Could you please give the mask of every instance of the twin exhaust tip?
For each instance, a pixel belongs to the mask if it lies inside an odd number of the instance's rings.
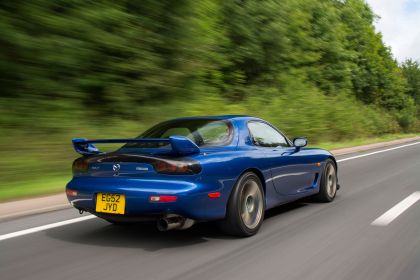
[[[159,231],[178,230],[184,230],[190,228],[195,222],[196,221],[177,215],[169,215],[159,219],[157,222],[157,227]]]

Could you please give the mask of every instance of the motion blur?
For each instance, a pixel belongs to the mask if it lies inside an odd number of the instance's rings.
[[[409,59],[399,65],[373,25],[377,17],[363,0],[283,0],[262,1],[258,0],[100,1],[70,0],[52,1],[45,0],[0,2],[0,116],[0,179],[0,200],[61,190],[70,176],[69,164],[76,156],[71,148],[70,139],[82,135],[89,138],[134,137],[155,123],[180,116],[234,114],[250,114],[266,119],[292,136],[306,135],[312,143],[419,131],[420,63]]]

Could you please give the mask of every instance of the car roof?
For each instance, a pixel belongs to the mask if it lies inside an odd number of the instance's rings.
[[[216,119],[221,120],[219,119],[226,120],[241,119],[245,119],[249,120],[251,119],[260,120],[259,118],[247,115],[218,115],[214,116],[200,116],[188,117],[178,118],[174,120],[180,120],[199,119]]]

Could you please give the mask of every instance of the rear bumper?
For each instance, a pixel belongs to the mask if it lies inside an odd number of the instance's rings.
[[[116,178],[74,177],[67,185],[67,189],[76,190],[77,196],[68,196],[69,201],[75,208],[89,212],[103,218],[137,221],[135,220],[154,219],[167,214],[177,214],[191,219],[204,221],[220,219],[224,218],[226,209],[227,199],[226,195],[216,198],[209,198],[208,193],[218,191],[222,191],[217,184],[211,185],[205,185],[199,182],[194,182],[170,180],[160,180]],[[125,195],[126,200],[125,211],[125,215],[120,215],[100,213],[96,213],[95,209],[96,203],[96,194],[100,192],[103,193],[113,193]],[[176,202],[150,202],[149,198],[154,195],[173,195],[177,196]]]

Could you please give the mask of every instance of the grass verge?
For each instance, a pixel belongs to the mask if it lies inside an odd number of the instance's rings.
[[[70,180],[70,176],[58,176],[60,177],[44,178],[38,178],[31,180],[11,183],[8,188],[0,188],[0,202],[4,202],[19,199],[29,198],[39,196],[52,194],[61,192],[65,192],[64,191],[66,183]]]
[[[312,145],[309,143],[311,147],[318,147],[329,150],[330,150],[353,147],[358,146],[378,143],[385,142],[402,139],[415,137],[420,135],[420,133],[414,133],[410,134],[389,134],[375,137],[363,138],[356,138],[346,141],[347,140],[336,142],[323,142]]]

